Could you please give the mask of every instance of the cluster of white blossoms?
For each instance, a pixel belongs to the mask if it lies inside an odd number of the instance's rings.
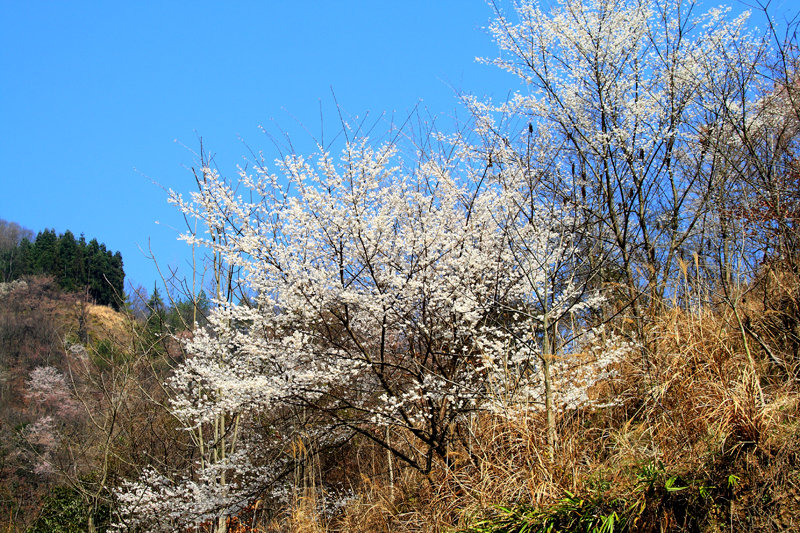
[[[253,442],[243,442],[234,453],[216,461],[193,465],[193,475],[188,473],[168,476],[151,467],[146,468],[136,481],[125,481],[115,494],[118,504],[123,511],[112,529],[121,531],[138,530],[171,532],[177,529],[212,524],[220,518],[220,511],[228,517],[247,507],[254,495],[263,494],[265,486],[272,486],[277,494],[284,487],[280,480],[285,471],[287,461],[278,457],[273,458],[269,465],[253,463],[260,458],[258,446],[264,445],[254,438]]]
[[[374,150],[363,142],[346,146],[338,165],[324,152],[315,161],[295,156],[281,162],[281,175],[244,176],[242,181],[263,195],[261,202],[231,208],[215,198],[233,198],[232,193],[194,196],[192,205],[177,200],[187,213],[198,214],[208,223],[224,219],[239,228],[223,247],[217,242],[202,242],[245,270],[247,285],[253,295],[248,305],[221,305],[212,316],[210,330],[197,334],[187,345],[192,356],[173,378],[175,412],[188,420],[251,409],[267,409],[285,402],[308,403],[338,401],[343,393],[355,393],[345,399],[350,407],[380,416],[393,404],[398,418],[415,417],[426,402],[474,394],[475,331],[498,307],[516,280],[501,223],[505,220],[502,192],[493,187],[472,191],[473,184],[460,184],[443,170],[430,166],[409,175],[392,165],[393,149]],[[215,180],[213,188],[218,191],[225,187]]]

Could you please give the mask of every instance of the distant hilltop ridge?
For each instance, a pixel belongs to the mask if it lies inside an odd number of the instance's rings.
[[[124,273],[122,256],[119,251],[113,252],[95,238],[87,242],[83,234],[78,238],[69,230],[59,235],[52,228],[41,231],[33,239],[33,232],[14,223],[0,219],[0,281],[7,282],[33,275],[45,275],[53,277],[60,289],[66,292],[79,292],[86,291],[92,302],[101,305],[107,305],[119,310],[124,299]]]

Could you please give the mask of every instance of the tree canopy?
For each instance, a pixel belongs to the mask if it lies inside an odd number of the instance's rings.
[[[87,291],[88,296],[97,304],[111,306],[115,309],[119,309],[124,298],[124,271],[121,253],[108,250],[105,245],[93,238],[87,243],[83,234],[77,239],[69,229],[59,236],[53,229],[46,229],[40,232],[33,239],[30,230],[17,229],[18,225],[2,221],[0,227],[3,237],[0,243],[0,279],[6,282],[32,275],[46,275],[54,278],[61,289],[67,292]]]

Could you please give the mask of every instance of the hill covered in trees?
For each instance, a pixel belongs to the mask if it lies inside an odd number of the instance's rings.
[[[44,229],[33,238],[33,233],[15,223],[0,219],[0,282],[8,282],[26,276],[50,275],[64,292],[86,292],[91,301],[99,305],[108,305],[118,310],[124,298],[124,278],[123,261],[120,251],[113,252],[95,238],[87,242],[82,233],[78,239],[68,230],[58,236],[53,229]]]
[[[165,303],[159,291],[134,293],[120,310],[88,302],[81,292],[64,292],[51,276],[26,276],[10,282],[0,282],[0,524],[3,531],[46,533],[108,530],[114,501],[108,489],[118,483],[121,476],[135,474],[126,466],[150,464],[150,455],[178,443],[168,436],[173,423],[168,412],[158,406],[160,383],[168,376],[172,365],[185,357],[176,338],[188,335],[194,321],[203,323],[211,305],[202,292],[193,302],[165,293]]]

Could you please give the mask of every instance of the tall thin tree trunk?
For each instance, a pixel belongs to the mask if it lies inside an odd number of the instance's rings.
[[[543,365],[543,374],[545,393],[546,426],[547,438],[547,449],[549,460],[552,461],[555,456],[556,434],[554,404],[553,400],[552,371],[551,367],[553,355],[552,344],[549,331],[550,327],[548,320],[547,311],[544,314],[544,333],[541,351],[541,357]]]

